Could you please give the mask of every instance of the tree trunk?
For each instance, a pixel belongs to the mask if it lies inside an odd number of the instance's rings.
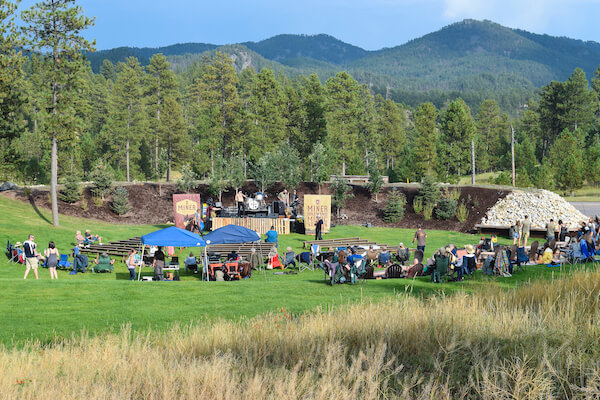
[[[474,140],[472,140],[471,143],[471,155],[472,173],[472,185],[475,185],[475,172],[476,174],[475,167],[475,149]]]
[[[57,199],[57,141],[56,136],[54,133],[52,137],[51,160],[51,193],[52,211],[53,225],[58,228],[59,225],[59,219]]]
[[[170,181],[171,173],[171,154],[172,148],[170,135],[169,134],[168,140],[167,159],[167,175],[166,179],[168,183]]]
[[[516,182],[515,163],[515,155],[514,148],[515,144],[514,137],[514,129],[512,123],[511,126],[511,157],[512,177],[512,186],[514,187]]]
[[[155,135],[155,174],[160,181],[160,177],[158,176],[159,172],[159,146],[160,114],[160,107],[161,103],[160,96],[160,91],[158,94],[159,98],[157,104],[158,107],[157,112],[157,125]],[[159,84],[160,86],[160,81]]]
[[[126,178],[127,182],[130,182],[130,119],[128,116],[127,123],[127,129],[126,150]],[[129,104],[128,109],[129,111],[131,107]]]

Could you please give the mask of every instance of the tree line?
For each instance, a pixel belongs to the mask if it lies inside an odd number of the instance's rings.
[[[98,74],[93,72],[82,54],[93,49],[94,43],[84,40],[80,33],[94,23],[73,0],[43,0],[21,15],[22,24],[16,24],[16,4],[6,0],[0,0],[0,159],[0,179],[28,184],[51,183],[53,205],[56,201],[56,186],[60,181],[89,179],[98,168],[106,170],[118,181],[173,179],[173,170],[184,173],[187,179],[206,177],[217,195],[228,187],[239,187],[245,179],[256,179],[263,187],[278,179],[292,186],[303,179],[321,183],[332,174],[389,175],[391,181],[418,181],[428,174],[448,183],[472,172],[474,149],[476,172],[507,171],[511,168],[511,127],[515,133],[514,151],[518,185],[572,190],[586,182],[597,185],[600,181],[600,145],[599,140],[600,66],[589,84],[584,72],[577,68],[565,82],[551,82],[521,108],[517,116],[512,118],[493,100],[483,100],[477,110],[471,110],[460,97],[439,108],[427,101],[413,108],[375,94],[368,85],[360,84],[348,72],[339,72],[323,82],[314,74],[291,78],[267,68],[257,71],[250,67],[237,72],[231,57],[218,51],[175,72],[163,54],[154,54],[145,68],[133,56],[116,65],[105,59]],[[511,184],[509,173],[499,175],[498,183]]]

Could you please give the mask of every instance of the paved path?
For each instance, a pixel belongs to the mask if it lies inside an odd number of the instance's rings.
[[[570,202],[574,207],[580,211],[585,215],[591,217],[596,215],[600,216],[600,202]]]

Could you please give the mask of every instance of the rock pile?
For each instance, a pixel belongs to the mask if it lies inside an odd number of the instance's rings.
[[[549,191],[544,190],[522,191],[517,190],[508,194],[505,198],[501,199],[488,211],[486,216],[482,219],[481,224],[486,225],[494,225],[509,226],[514,224],[528,215],[532,223],[532,227],[537,227],[544,228],[547,223],[552,217],[556,223],[560,218],[570,227],[574,227],[578,225],[580,221],[587,220],[586,216],[576,209],[559,195]]]

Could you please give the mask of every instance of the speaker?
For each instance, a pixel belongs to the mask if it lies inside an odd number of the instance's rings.
[[[274,214],[283,215],[284,211],[285,211],[284,204],[283,202],[279,201],[274,201],[273,204],[273,212]]]

